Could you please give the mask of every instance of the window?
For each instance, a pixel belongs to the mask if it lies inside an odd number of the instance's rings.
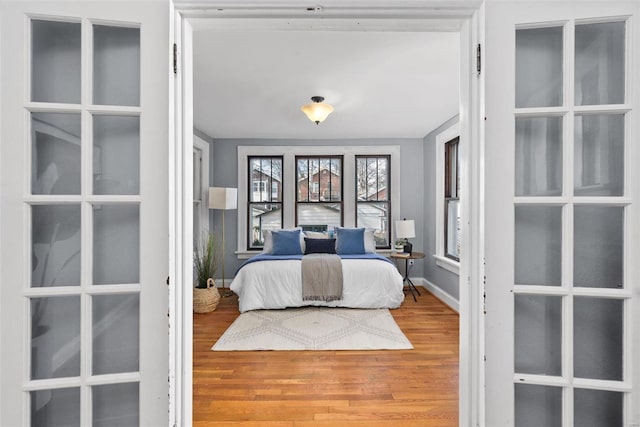
[[[206,202],[209,188],[209,144],[198,136],[194,136],[193,141],[193,235],[194,247],[197,245],[202,235],[208,228],[209,213],[208,206]]]
[[[391,237],[389,224],[390,204],[390,155],[382,156],[356,156],[356,226],[373,229],[377,248],[390,248]]]
[[[460,223],[459,192],[460,184],[458,164],[459,166],[459,157],[458,153],[459,137],[445,143],[444,176],[444,207],[445,211],[444,216],[444,256],[459,262],[460,246]]]
[[[460,229],[460,197],[459,150],[460,132],[458,123],[454,123],[436,136],[436,176],[434,205],[436,222],[436,252],[434,256],[436,265],[455,274],[459,274],[461,246],[460,240],[461,236]]]
[[[342,226],[343,222],[342,177],[342,166],[343,160],[342,156],[313,157],[305,156],[298,156],[295,158],[296,166],[296,225],[301,226],[303,230],[329,230],[337,226]]]
[[[254,249],[262,248],[264,243],[264,231],[282,228],[283,208],[282,198],[283,190],[283,156],[277,156],[266,157],[260,156],[250,156],[248,160],[249,177],[248,182],[248,211],[247,248]]]
[[[238,197],[239,201],[237,215],[237,254],[239,259],[246,259],[263,248],[264,230],[299,227],[307,231],[331,232],[335,226],[375,228],[380,251],[389,250],[394,231],[389,229],[394,220],[401,218],[402,213],[394,208],[400,205],[400,145],[369,145],[301,146],[292,144],[284,146],[238,146]],[[370,173],[356,171],[359,162],[369,163]],[[366,180],[361,184],[357,183],[358,176]],[[357,188],[364,186],[365,194]],[[374,164],[377,169],[373,174]]]
[[[254,193],[263,193],[266,191],[267,185],[267,181],[254,181],[252,184],[252,189]],[[259,194],[255,197],[259,199],[260,199],[265,196],[261,195],[263,194]]]

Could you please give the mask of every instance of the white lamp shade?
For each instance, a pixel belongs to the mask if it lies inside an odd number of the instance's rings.
[[[215,209],[228,210],[237,208],[237,188],[211,187],[209,189],[209,209]]]
[[[309,119],[317,124],[324,121],[328,116],[335,109],[330,105],[323,102],[312,102],[301,107],[301,110],[306,114]]]
[[[396,236],[399,238],[415,238],[415,225],[414,220],[402,220],[400,221],[396,221]]]

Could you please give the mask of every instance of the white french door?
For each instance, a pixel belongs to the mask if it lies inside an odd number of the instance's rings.
[[[2,185],[0,222],[1,312],[0,370],[1,374],[0,426],[92,426],[125,425],[163,426],[168,424],[168,262],[168,146],[169,6],[163,2],[71,2],[3,2],[0,6],[2,95],[0,168]]]
[[[640,279],[638,235],[640,228],[640,150],[638,146],[640,71],[639,1],[550,2],[503,2],[486,3],[486,114],[485,155],[486,321],[485,325],[486,377],[486,426],[579,427],[636,426],[640,421],[640,378],[637,365],[640,360]]]

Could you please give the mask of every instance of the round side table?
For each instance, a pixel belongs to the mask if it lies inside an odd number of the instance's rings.
[[[409,254],[400,252],[391,254],[390,257],[393,258],[397,266],[397,260],[405,260],[405,274],[403,278],[403,284],[406,282],[411,293],[415,301],[417,302],[415,292],[420,296],[421,295],[419,291],[412,282],[409,277],[409,273],[410,269],[409,260],[413,260],[425,258],[425,254],[421,252],[414,251]]]

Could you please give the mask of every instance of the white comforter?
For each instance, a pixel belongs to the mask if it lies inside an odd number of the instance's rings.
[[[274,260],[253,262],[241,268],[229,288],[239,295],[239,308],[240,312],[258,309],[277,309],[312,305],[317,306],[361,308],[398,308],[404,299],[402,278],[395,266],[388,262],[370,259],[342,259],[343,273],[343,299],[329,302],[319,301],[303,301],[301,283],[301,260]]]

